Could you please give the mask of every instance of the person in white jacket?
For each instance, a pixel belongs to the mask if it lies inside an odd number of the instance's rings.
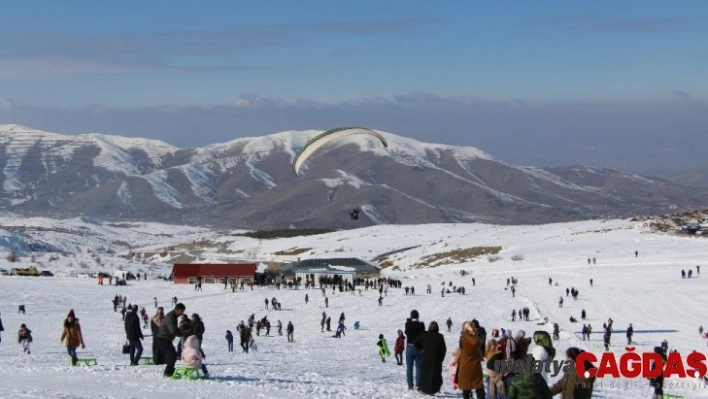
[[[207,368],[205,364],[203,364],[203,358],[201,353],[198,339],[194,334],[185,339],[184,347],[182,353],[182,365],[192,367],[199,368],[200,367],[206,379],[209,377]]]

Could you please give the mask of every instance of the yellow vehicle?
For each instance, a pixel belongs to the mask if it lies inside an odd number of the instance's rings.
[[[39,276],[40,274],[38,270],[35,266],[31,266],[28,268],[12,268],[10,274],[14,276]]]

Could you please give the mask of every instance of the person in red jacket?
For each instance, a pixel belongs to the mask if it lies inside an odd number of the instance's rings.
[[[405,336],[402,330],[399,329],[397,338],[394,345],[394,352],[397,363],[397,365],[403,365],[403,354],[405,347]]]

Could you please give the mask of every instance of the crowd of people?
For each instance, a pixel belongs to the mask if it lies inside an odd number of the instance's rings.
[[[459,338],[451,354],[451,359],[446,369],[443,365],[447,350],[447,345],[436,321],[431,321],[426,328],[417,310],[413,310],[405,323],[405,332],[399,330],[394,350],[398,365],[402,365],[403,353],[405,349],[407,389],[416,389],[425,394],[432,395],[439,392],[443,384],[443,372],[447,369],[453,387],[462,391],[463,399],[471,399],[473,394],[478,398],[504,398],[509,399],[536,398],[540,399],[549,398],[556,394],[562,394],[564,398],[591,398],[593,389],[594,377],[588,378],[577,374],[575,369],[567,371],[559,381],[549,387],[546,373],[516,373],[512,371],[501,372],[494,366],[507,360],[524,360],[529,356],[538,361],[548,361],[557,355],[548,332],[541,330],[534,332],[533,336],[527,338],[524,331],[520,330],[513,336],[511,330],[493,329],[488,337],[486,329],[475,319],[463,323]],[[575,360],[582,350],[576,347],[570,347],[566,352],[566,360]],[[486,365],[489,382],[485,391],[483,365]],[[586,370],[595,366],[591,364],[584,364]]]

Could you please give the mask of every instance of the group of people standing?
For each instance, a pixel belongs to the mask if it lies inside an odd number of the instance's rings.
[[[473,390],[476,398],[486,398],[483,368],[485,362],[489,379],[488,390],[491,398],[520,399],[526,398],[549,399],[556,394],[563,394],[563,398],[591,398],[593,389],[594,378],[587,378],[577,374],[575,369],[567,371],[560,380],[550,387],[545,373],[514,373],[512,369],[502,373],[495,366],[499,362],[520,360],[530,356],[537,361],[548,361],[554,358],[556,354],[550,335],[545,331],[536,331],[531,338],[526,338],[524,331],[519,330],[513,338],[510,330],[492,330],[491,338],[487,339],[487,331],[474,319],[463,323],[458,344],[452,355],[448,368],[451,378],[453,387],[462,391],[463,399],[471,399]],[[394,348],[398,365],[402,365],[402,357],[405,344],[406,376],[408,387],[429,395],[439,392],[443,384],[443,363],[447,350],[444,336],[440,333],[438,323],[432,320],[427,327],[419,318],[418,310],[412,310],[405,324],[405,335],[400,329]],[[566,351],[566,360],[575,361],[582,350],[574,347]],[[585,371],[594,365],[584,364]]]

